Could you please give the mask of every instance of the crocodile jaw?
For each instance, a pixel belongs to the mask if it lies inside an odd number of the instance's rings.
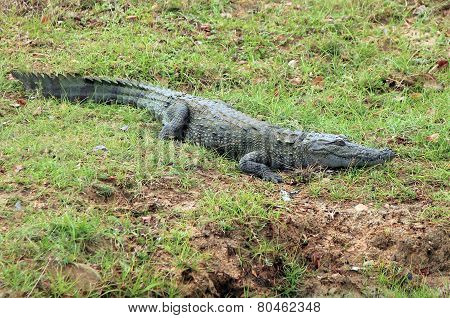
[[[303,141],[304,165],[314,165],[329,168],[361,167],[370,166],[384,163],[391,160],[395,157],[395,153],[390,149],[378,149],[366,147],[349,141],[345,136],[325,134],[310,133]]]

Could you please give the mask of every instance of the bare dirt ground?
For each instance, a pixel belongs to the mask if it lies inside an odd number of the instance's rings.
[[[308,270],[301,287],[301,296],[370,297],[380,296],[376,281],[380,270],[386,266],[399,269],[387,273],[392,279],[405,277],[413,283],[425,283],[432,287],[440,288],[443,297],[449,296],[448,284],[450,264],[450,239],[448,226],[419,219],[419,214],[428,206],[426,201],[407,204],[385,204],[379,207],[350,202],[339,203],[313,198],[299,186],[281,185],[282,189],[295,194],[276,222],[269,222],[257,230],[259,238],[278,242],[292,254],[304,260]],[[212,223],[192,225],[190,243],[199,251],[211,255],[210,259],[195,270],[191,269],[179,270],[169,269],[170,257],[165,251],[158,251],[154,257],[160,259],[161,267],[176,273],[183,295],[194,297],[216,296],[225,297],[240,297],[244,295],[244,285],[260,295],[266,295],[284,279],[284,261],[276,255],[268,261],[244,256],[250,244],[244,233],[248,228],[241,227],[225,232]],[[132,199],[124,192],[106,201],[92,193],[87,196],[98,203],[118,207],[122,210],[138,210],[145,206],[156,213],[139,219],[157,232],[162,223],[179,222],[176,215],[169,218],[158,215],[157,210],[191,211],[196,208],[199,195],[207,187],[240,188],[226,177],[210,171],[203,171],[201,187],[182,191],[172,178],[164,178],[153,184],[146,185],[141,191],[142,195]],[[249,182],[265,183],[243,175],[242,185]]]

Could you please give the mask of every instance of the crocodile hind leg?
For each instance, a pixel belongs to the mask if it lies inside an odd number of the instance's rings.
[[[261,178],[264,180],[273,182],[278,183],[282,182],[282,178],[277,174],[270,170],[270,169],[267,165],[267,156],[263,152],[259,151],[256,151],[245,154],[240,160],[239,163],[239,169],[244,172]]]
[[[168,108],[166,113],[163,119],[163,127],[159,134],[159,138],[164,139],[170,139],[181,140],[183,137],[183,128],[187,125],[189,113],[189,109],[187,105],[179,102],[174,104]]]

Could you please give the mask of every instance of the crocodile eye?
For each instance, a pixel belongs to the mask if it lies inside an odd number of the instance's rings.
[[[339,139],[334,142],[334,143],[339,146],[345,146],[346,144],[346,142],[344,140],[340,139]]]

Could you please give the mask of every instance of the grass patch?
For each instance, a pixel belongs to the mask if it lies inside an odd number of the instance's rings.
[[[385,266],[380,269],[377,279],[381,287],[381,292],[384,297],[403,298],[435,298],[441,296],[440,290],[430,287],[420,280],[414,279],[412,274],[406,272],[401,268],[394,265],[389,266]]]
[[[252,227],[258,224],[264,224],[270,220],[276,220],[279,216],[279,210],[277,211],[277,204],[282,204],[282,202],[273,202],[269,200],[263,195],[250,190],[238,190],[232,193],[207,191],[202,199],[200,211],[200,215],[208,215],[207,219],[216,223],[225,231],[231,230],[238,226],[246,225]]]
[[[239,238],[252,244],[239,244],[242,263],[273,266],[276,256],[283,260],[277,280],[281,287],[262,290],[247,282],[242,295],[266,294],[281,296],[294,296],[305,277],[305,267],[285,246],[262,233],[267,224],[287,221],[281,217],[299,212],[280,198],[278,186],[252,181],[238,172],[234,163],[195,145],[161,142],[155,137],[162,126],[143,111],[117,105],[77,104],[24,94],[19,84],[8,79],[9,70],[16,69],[50,72],[73,72],[89,75],[130,78],[230,103],[247,114],[288,128],[342,134],[357,142],[372,146],[393,148],[400,157],[388,164],[368,169],[313,173],[296,187],[311,199],[353,206],[361,202],[378,206],[386,204],[423,204],[423,209],[414,218],[431,226],[447,225],[449,217],[449,164],[448,67],[436,68],[436,63],[448,58],[447,23],[438,2],[426,1],[427,12],[419,16],[413,15],[414,7],[401,1],[297,1],[278,3],[271,1],[154,1],[42,1],[8,1],[0,10],[0,233],[0,285],[16,296],[96,296],[113,297],[184,296],[177,273],[184,268],[201,270],[214,262],[209,251],[201,251],[192,243],[208,223],[220,229],[221,235],[243,234]],[[389,297],[432,296],[436,294],[424,285],[412,287],[387,270],[377,278]],[[99,273],[100,279],[93,288],[80,288],[67,273],[67,267],[76,263],[86,264]],[[195,195],[193,210],[183,211],[178,201],[188,201],[188,195]],[[96,150],[102,144],[106,150]]]

